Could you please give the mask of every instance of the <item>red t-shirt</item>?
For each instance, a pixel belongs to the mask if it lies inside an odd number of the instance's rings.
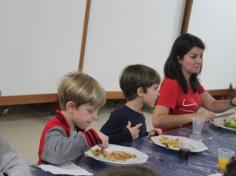
[[[201,107],[202,103],[200,96],[200,94],[204,92],[204,88],[200,85],[200,87],[198,91],[194,93],[190,87],[186,95],[183,90],[176,80],[167,78],[165,78],[162,83],[160,89],[160,94],[157,101],[156,105],[162,105],[167,107],[170,108],[170,114],[172,115],[183,114],[196,113],[200,107]]]

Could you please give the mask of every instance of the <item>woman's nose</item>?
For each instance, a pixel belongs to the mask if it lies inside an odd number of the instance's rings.
[[[196,62],[201,64],[202,62],[202,57],[199,56],[196,60]]]

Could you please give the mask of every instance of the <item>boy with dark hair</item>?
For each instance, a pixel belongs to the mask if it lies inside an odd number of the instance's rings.
[[[113,167],[106,169],[95,175],[96,176],[161,176],[160,174],[149,168],[139,165],[131,165],[129,166]]]
[[[123,71],[120,78],[120,87],[127,101],[124,106],[112,112],[108,120],[101,129],[103,133],[109,136],[109,142],[116,144],[136,139],[145,136],[149,135],[151,136],[161,132],[161,129],[153,129],[149,132],[147,132],[145,120],[142,110],[144,105],[148,105],[150,107],[154,107],[158,94],[158,88],[160,81],[160,77],[155,70],[145,65],[138,64],[136,65],[131,65],[126,67]]]
[[[226,167],[226,170],[223,176],[236,176],[236,157],[232,157],[230,162],[229,163]]]

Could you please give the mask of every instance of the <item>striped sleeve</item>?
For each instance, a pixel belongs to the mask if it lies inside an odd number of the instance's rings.
[[[89,146],[89,147],[93,147],[93,146],[98,144],[101,143],[101,140],[98,135],[96,131],[92,128],[93,129],[86,130],[88,131],[83,132],[83,136],[84,135]]]

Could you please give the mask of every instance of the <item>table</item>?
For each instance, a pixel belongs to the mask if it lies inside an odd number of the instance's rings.
[[[217,165],[217,148],[224,147],[228,148],[232,150],[236,151],[236,132],[223,129],[214,126],[206,123],[203,130],[202,142],[208,147],[208,150],[203,152],[197,153],[191,153],[188,160],[182,160],[178,158],[178,151],[169,150],[162,147],[156,145],[152,143],[149,137],[145,137],[131,142],[125,143],[122,145],[133,147],[149,155],[148,161],[144,165],[160,173],[164,176],[206,176],[218,172]],[[100,162],[88,157],[84,156],[75,162],[82,167],[93,173],[96,173],[101,171],[112,166],[108,164]],[[192,131],[192,127],[188,126],[183,128],[167,132],[166,134],[190,137]],[[31,167],[34,176],[43,176],[41,175],[50,176],[54,176],[53,174],[46,172],[42,171],[35,167]]]

